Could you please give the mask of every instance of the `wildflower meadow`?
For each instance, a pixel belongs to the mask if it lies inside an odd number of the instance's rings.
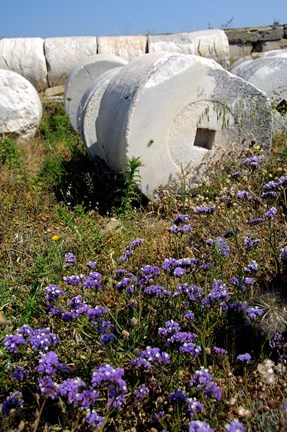
[[[130,200],[124,189],[126,182],[100,165],[96,168],[89,162],[78,138],[71,130],[61,109],[50,107],[45,116],[38,135],[30,144],[14,144],[11,140],[0,143],[1,218],[0,233],[2,245],[0,295],[0,427],[1,431],[41,431],[202,432],[287,431],[286,329],[287,319],[287,239],[286,232],[287,198],[287,136],[275,137],[271,154],[267,155],[260,150],[260,143],[252,144],[239,155],[231,153],[211,166],[208,174],[196,186],[183,179],[181,191],[163,190],[148,203],[133,190]],[[122,196],[129,205],[121,206]]]

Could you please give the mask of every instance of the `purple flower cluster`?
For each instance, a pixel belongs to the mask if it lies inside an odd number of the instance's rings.
[[[40,357],[39,364],[35,369],[39,374],[44,375],[48,375],[52,377],[56,376],[57,369],[59,365],[59,361],[58,356],[55,352],[51,351],[48,352],[44,354],[40,354]]]
[[[223,301],[228,301],[230,298],[226,284],[221,280],[214,280],[212,284],[212,288],[210,293],[208,294],[206,298],[202,300],[202,305],[207,307],[211,307],[212,306],[214,302]]]
[[[237,360],[240,360],[238,361],[249,363],[251,360],[251,355],[248,353],[244,353],[246,354],[241,354],[237,356]]]
[[[246,309],[245,312],[249,319],[250,318],[251,320],[255,320],[264,313],[264,310],[258,307],[250,307]]]
[[[273,190],[278,188],[286,183],[287,183],[287,176],[282,176],[275,181],[273,180],[263,185],[263,189],[264,191],[268,191]]]
[[[188,215],[184,214],[180,214],[174,219],[173,224],[169,229],[169,232],[179,234],[183,234],[191,231],[193,229],[192,228],[189,223],[190,218],[189,217]]]
[[[260,242],[260,239],[252,239],[252,238],[247,236],[244,240],[244,246],[246,250],[251,250],[251,249],[256,247]]]
[[[199,402],[196,398],[189,398],[187,399],[188,405],[188,410],[189,412],[191,417],[195,416],[198,412],[202,412],[204,411],[204,407],[203,403]]]
[[[168,397],[168,401],[171,403],[176,403],[185,402],[187,399],[187,397],[184,391],[180,389],[177,389],[177,390],[171,393]]]
[[[65,266],[63,267],[68,268],[69,268],[76,264],[77,261],[75,255],[72,253],[70,252],[65,255]]]
[[[126,247],[125,246],[124,253],[119,257],[120,261],[125,261],[129,260],[129,258],[133,255],[134,251],[135,248],[141,245],[143,240],[139,238],[138,238],[133,241]]]
[[[264,213],[264,217],[268,219],[273,220],[275,217],[277,213],[277,211],[276,207],[272,207]]]
[[[250,167],[254,169],[258,168],[259,164],[260,164],[260,160],[258,156],[252,156],[254,157],[245,158],[247,159],[243,160],[243,165]]]
[[[86,288],[92,289],[93,288],[101,289],[102,287],[101,283],[102,277],[102,276],[99,272],[93,271],[88,276],[83,279],[83,287]]]
[[[159,298],[167,297],[171,296],[171,292],[167,290],[163,287],[159,285],[153,285],[144,289],[144,294],[146,295],[153,296]]]
[[[106,407],[108,408],[112,406],[117,409],[120,409],[125,401],[125,395],[127,392],[127,387],[126,382],[123,378],[124,373],[124,369],[120,368],[116,368],[108,364],[106,364],[99,367],[93,372],[91,381],[93,386],[100,386],[108,388],[108,392],[109,398]]]
[[[259,217],[256,217],[252,218],[247,222],[251,225],[257,225],[265,221],[265,218]]]
[[[60,289],[57,285],[53,284],[50,284],[46,289],[46,291],[45,300],[50,303],[54,303],[57,299],[59,297],[65,294],[63,290]]]
[[[246,428],[237,420],[233,420],[230,424],[228,424],[225,426],[226,430],[226,432],[246,432]]]
[[[257,272],[259,267],[257,262],[253,260],[253,261],[246,266],[243,271],[245,272],[243,273],[246,273]]]
[[[151,368],[152,364],[155,363],[162,363],[166,364],[170,363],[170,356],[165,352],[161,352],[159,348],[155,347],[154,348],[150,347],[148,347],[144,350],[143,350],[140,356],[133,359],[131,363],[135,368],[138,368],[143,367],[147,369]]]
[[[287,245],[285,246],[284,247],[280,249],[279,254],[279,260],[284,263],[285,262],[287,261]]]
[[[94,410],[89,410],[87,414],[85,419],[87,423],[91,426],[95,427],[99,430],[101,430],[103,426],[104,422],[104,417],[98,415],[96,411]]]
[[[216,399],[216,400],[220,400],[222,396],[222,391],[213,380],[213,378],[211,374],[205,368],[201,368],[201,369],[196,371],[191,381],[190,382],[190,386],[196,386],[197,391],[203,391],[206,398],[207,397],[212,397]]]
[[[16,409],[21,406],[22,406],[24,402],[22,398],[22,393],[18,391],[16,391],[7,397],[5,401],[3,402],[2,407],[2,414],[4,415],[8,415],[12,409]]]
[[[170,320],[165,322],[164,327],[160,327],[158,330],[158,334],[162,336],[168,336],[175,333],[180,331],[181,330],[181,326],[175,321],[174,320]]]
[[[189,432],[214,432],[214,428],[213,430],[206,422],[197,420],[195,421],[191,421],[189,424]]]
[[[49,328],[39,329],[35,329],[29,326],[25,325],[16,331],[16,335],[9,335],[5,337],[3,343],[5,348],[11,353],[18,353],[21,346],[26,346],[28,342],[33,350],[46,351],[51,347],[56,346],[61,342],[56,335],[51,332]]]
[[[140,269],[140,274],[137,279],[137,285],[140,286],[146,285],[149,284],[150,281],[156,279],[160,276],[160,267],[151,265],[147,265]]]
[[[199,206],[194,209],[194,213],[197,214],[211,214],[215,212],[216,207],[215,205],[213,206]]]
[[[133,393],[138,399],[142,399],[149,394],[149,388],[144,384],[142,384],[135,389]]]
[[[195,285],[192,285],[188,286],[188,285],[184,283],[180,283],[177,288],[176,293],[173,295],[177,296],[184,295],[189,301],[193,301],[196,302],[200,301],[203,295],[203,289]]]
[[[252,201],[254,201],[254,198],[248,191],[242,190],[240,191],[239,191],[235,194],[235,198],[243,200]]]
[[[218,236],[215,240],[210,239],[205,242],[209,245],[212,245],[219,254],[220,256],[224,257],[228,257],[230,252],[230,248],[226,241],[222,237]]]

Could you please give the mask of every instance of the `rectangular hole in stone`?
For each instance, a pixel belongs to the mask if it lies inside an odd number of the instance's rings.
[[[194,147],[195,146],[211,150],[213,146],[215,138],[215,131],[210,129],[198,128],[197,129],[194,143]]]

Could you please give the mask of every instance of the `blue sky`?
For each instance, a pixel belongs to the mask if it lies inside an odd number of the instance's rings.
[[[0,10],[0,38],[7,37],[40,37],[44,38],[59,36],[90,36],[141,34],[154,33],[154,34],[184,32],[210,28],[221,28],[231,21],[229,27],[241,27],[265,25],[271,25],[274,21],[278,21],[282,24],[287,23],[287,0],[2,0]]]

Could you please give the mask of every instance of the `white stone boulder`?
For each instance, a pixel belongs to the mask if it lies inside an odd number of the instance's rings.
[[[108,70],[114,68],[127,64],[127,61],[117,56],[111,55],[98,54],[86,58],[77,64],[70,72],[66,80],[65,87],[64,100],[65,112],[69,115],[71,124],[75,130],[78,130],[77,115],[79,104],[85,90],[101,75]]]
[[[218,147],[229,149],[233,146],[242,150],[253,138],[268,152],[271,144],[271,106],[266,96],[257,88],[227,71],[214,61],[200,56],[162,53],[154,53],[145,55],[125,66],[112,77],[102,97],[96,126],[97,140],[100,146],[104,149],[109,166],[117,172],[124,171],[130,158],[134,156],[139,157],[143,166],[140,169],[141,182],[139,186],[146,196],[152,196],[160,185],[165,186],[174,181],[178,181],[178,175],[186,168],[197,170],[205,158],[218,156]]]
[[[229,71],[237,75],[240,70],[246,66],[246,64],[258,59],[271,57],[274,58],[278,57],[281,58],[287,58],[287,49],[281,49],[279,50],[273,50],[266,52],[257,53],[253,53],[247,56],[242,57],[235,62],[229,67]]]
[[[49,38],[45,39],[44,48],[48,71],[48,79],[49,87],[52,87],[65,84],[65,81],[72,68],[79,62],[89,56],[97,54],[97,37],[57,37],[55,38]]]
[[[93,83],[86,91],[82,97],[79,105],[77,118],[78,122],[78,130],[85,145],[88,153],[93,160],[98,157],[108,163],[107,156],[105,152],[105,148],[98,142],[97,135],[96,125],[102,97],[111,79],[122,67],[114,68],[107,71],[97,78]]]
[[[110,54],[118,56],[128,61],[135,59],[137,57],[141,56],[147,52],[147,36],[143,35],[133,35],[129,36],[114,36],[108,37],[104,36],[102,37],[98,37],[98,54]]]
[[[236,74],[245,80],[249,82],[265,93],[271,101],[273,108],[273,134],[280,133],[283,129],[286,133],[287,127],[287,59],[286,52],[273,53],[253,60],[246,61],[238,65],[235,69]]]
[[[163,51],[173,53],[193,54],[213,59],[226,68],[229,64],[229,43],[226,35],[224,31],[219,29],[212,29],[208,30],[204,30],[186,33],[173,34],[153,35],[148,35],[148,52],[150,53]]]
[[[40,38],[6,38],[0,40],[0,68],[11,70],[23,76],[32,83],[35,88],[39,91],[43,91],[48,87],[46,62],[44,54],[44,40]]]
[[[27,79],[13,71],[0,69],[0,134],[9,135],[16,139],[24,139],[34,135],[40,123],[42,115],[42,105],[38,94],[35,88]]]

